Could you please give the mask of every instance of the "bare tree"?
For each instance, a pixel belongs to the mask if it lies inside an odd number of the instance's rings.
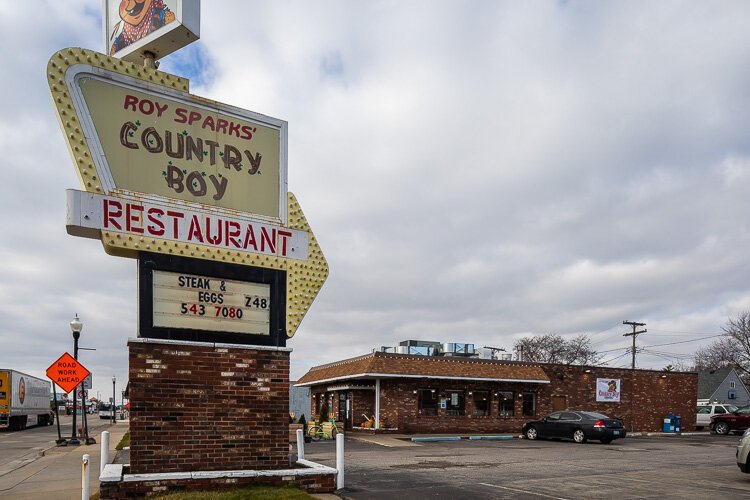
[[[695,366],[688,363],[682,360],[676,360],[676,361],[665,366],[662,370],[668,372],[672,371],[685,372],[691,372],[699,370]]]
[[[726,324],[722,329],[725,335],[705,347],[697,350],[695,356],[696,369],[713,369],[725,366],[731,366],[737,369],[746,376],[750,374],[750,310],[738,314],[735,318],[729,318]]]
[[[574,364],[595,364],[599,362],[601,357],[591,346],[590,338],[584,334],[580,334],[572,339],[568,340],[557,334],[546,334],[542,335],[524,337],[516,341],[513,349],[518,352],[522,352],[523,360],[535,362],[556,363],[569,365]]]

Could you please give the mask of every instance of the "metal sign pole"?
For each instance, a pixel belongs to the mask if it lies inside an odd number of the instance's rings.
[[[54,406],[55,418],[57,425],[58,440],[57,438],[56,443],[59,446],[67,446],[67,440],[62,438],[59,417],[59,406],[56,394],[56,384],[52,382]]]

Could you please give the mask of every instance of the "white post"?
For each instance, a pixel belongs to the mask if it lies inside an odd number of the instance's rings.
[[[89,465],[90,459],[90,454],[84,454],[82,458],[82,500],[89,500],[90,496],[90,469]]]
[[[304,434],[302,429],[297,429],[296,431],[297,449],[298,459],[301,460],[305,458],[304,453]]]
[[[103,431],[101,435],[101,442],[100,465],[100,477],[104,470],[105,466],[109,461],[108,451],[109,447],[109,441],[110,431]]]
[[[336,435],[336,458],[337,480],[337,489],[344,489],[344,435],[340,433]]]
[[[380,379],[376,379],[375,384],[375,416],[374,429],[380,429]]]

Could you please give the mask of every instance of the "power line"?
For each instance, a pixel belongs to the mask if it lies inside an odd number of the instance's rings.
[[[706,337],[696,339],[681,341],[667,343],[650,345],[648,346],[643,346],[646,347],[650,347],[667,346],[687,343],[696,342],[703,340],[724,336],[726,336],[726,334],[721,334],[717,335],[714,335]]]
[[[675,358],[684,359],[690,359],[694,357],[692,354],[676,353],[646,349],[642,349],[641,352],[649,353],[668,356]]]
[[[657,332],[661,332],[677,334],[696,335],[722,335],[715,332],[695,332],[679,331],[663,330],[657,329],[653,329],[652,328],[651,333]]]
[[[622,354],[604,362],[602,363],[604,364],[608,364],[619,359],[623,357],[629,353],[629,351],[627,351]]]
[[[597,335],[608,331],[611,330],[619,325],[619,323],[616,324],[606,329],[600,331],[593,334],[591,335]]]

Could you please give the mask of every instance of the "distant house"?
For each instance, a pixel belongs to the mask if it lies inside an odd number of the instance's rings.
[[[700,371],[698,374],[698,396],[697,398],[699,402],[715,402],[735,405],[740,406],[750,405],[750,392],[740,378],[736,371],[733,367],[724,367],[717,369]]]

